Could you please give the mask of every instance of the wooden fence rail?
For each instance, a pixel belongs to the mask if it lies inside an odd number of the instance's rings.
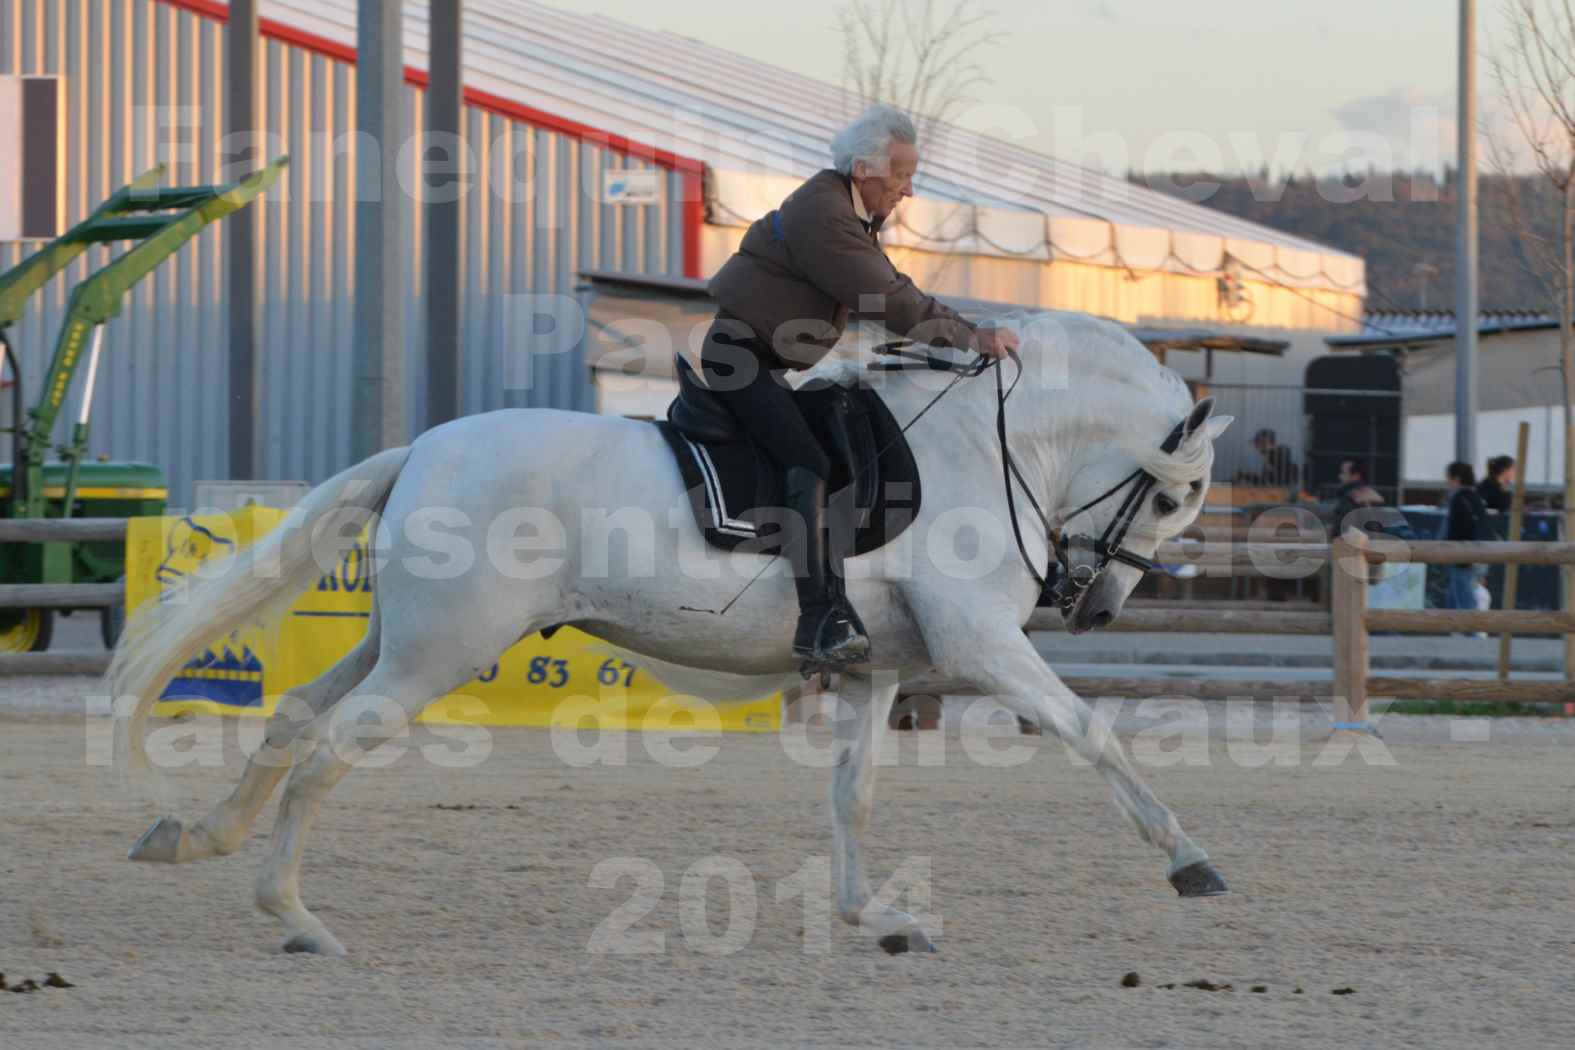
[[[38,543],[123,542],[128,534],[129,518],[19,518],[0,520],[0,543]],[[104,608],[116,605],[124,601],[124,588],[121,583],[52,584],[0,584],[0,608]]]
[[[1062,678],[1064,684],[1081,697],[1091,700],[1110,697],[1129,699],[1164,698],[1188,698],[1212,700],[1230,700],[1249,699],[1312,702],[1327,700],[1332,687],[1329,680],[1304,677],[1255,679],[1172,675],[1161,676],[1069,675]],[[932,696],[967,695],[973,690],[968,684],[937,677],[920,676],[902,681],[901,694],[906,697],[918,695]]]
[[[1406,541],[1351,531],[1329,545],[1253,543],[1227,545],[1172,543],[1162,547],[1157,560],[1167,563],[1184,562],[1268,575],[1287,566],[1331,565],[1331,598],[1329,614],[1197,609],[1136,612],[1124,629],[1208,633],[1332,634],[1333,680],[1224,680],[1208,684],[1191,678],[1171,680],[1176,695],[1209,696],[1332,694],[1337,725],[1359,727],[1369,723],[1369,695],[1395,699],[1496,700],[1511,702],[1575,702],[1575,681],[1510,682],[1502,679],[1449,679],[1371,675],[1369,634],[1374,630],[1416,633],[1490,632],[1498,634],[1575,633],[1575,611],[1477,610],[1393,610],[1368,608],[1369,564],[1432,564],[1575,565],[1575,542],[1508,542]],[[1089,679],[1084,683],[1093,695],[1116,695],[1121,687],[1135,690],[1129,695],[1164,695],[1120,679]],[[1059,626],[1059,618],[1036,614],[1030,625]]]
[[[15,675],[102,675],[108,668],[111,656],[108,651],[82,650],[70,650],[55,652],[0,652],[0,676]]]
[[[1503,679],[1436,679],[1370,675],[1370,630],[1435,633],[1475,631],[1509,635],[1521,633],[1565,633],[1575,631],[1575,613],[1514,610],[1380,610],[1367,608],[1369,574],[1349,567],[1383,563],[1547,565],[1575,565],[1575,543],[1423,541],[1373,540],[1359,530],[1349,530],[1330,545],[1334,563],[1331,608],[1334,631],[1334,698],[1337,726],[1364,727],[1368,722],[1370,696],[1398,699],[1475,700],[1515,702],[1575,702],[1575,681],[1569,680],[1569,667],[1564,681],[1511,682]]]
[[[1365,721],[1367,713],[1365,705],[1367,695],[1391,699],[1407,699],[1445,701],[1477,701],[1519,703],[1575,703],[1575,682],[1564,680],[1536,681],[1503,681],[1495,677],[1475,679],[1461,678],[1446,679],[1411,677],[1370,676],[1366,679],[1360,718]]]
[[[103,608],[118,605],[124,600],[124,585],[119,583],[103,584],[0,584],[0,608]]]
[[[1519,634],[1555,634],[1575,631],[1575,614],[1561,611],[1519,610],[1457,610],[1435,609],[1408,610],[1367,609],[1363,616],[1368,630],[1391,631],[1405,633],[1485,632]]]
[[[1537,542],[1418,540],[1407,541],[1394,539],[1372,541],[1361,531],[1351,530],[1342,538],[1351,542],[1352,550],[1373,563],[1484,564],[1555,565],[1575,564],[1575,542]]]
[[[127,534],[129,518],[78,518],[70,519],[34,518],[0,519],[0,542],[52,542],[123,541]]]
[[[1334,697],[1337,725],[1360,726],[1368,721],[1368,697],[1575,703],[1575,681],[1511,682],[1495,679],[1445,679],[1370,675],[1369,631],[1376,630],[1419,633],[1477,631],[1504,633],[1575,633],[1575,612],[1368,609],[1368,573],[1362,566],[1389,563],[1575,565],[1575,543],[1370,540],[1363,532],[1351,531],[1332,543],[1261,543],[1221,544],[1174,542],[1162,545],[1155,559],[1165,564],[1191,563],[1212,571],[1267,575],[1318,571],[1333,558],[1330,611],[1285,611],[1222,603],[1226,608],[1132,606],[1108,629],[1131,632],[1330,635],[1333,643],[1333,679],[1209,679],[1186,677],[1068,677],[1067,685],[1089,696],[1299,697]],[[127,533],[128,519],[0,519],[0,542],[122,541]],[[0,607],[65,608],[109,607],[123,600],[122,584],[0,584]],[[0,674],[100,673],[108,662],[108,653],[0,653]],[[1052,609],[1037,609],[1027,624],[1029,630],[1061,629],[1060,613]],[[946,692],[953,682],[915,682],[904,692]]]
[[[1361,727],[1369,722],[1369,698],[1575,703],[1575,681],[1508,681],[1501,678],[1437,678],[1371,674],[1369,632],[1434,633],[1557,634],[1575,632],[1575,611],[1398,609],[1368,609],[1369,564],[1575,564],[1575,543],[1410,541],[1375,539],[1355,531],[1331,544],[1285,543],[1202,544],[1173,542],[1162,546],[1155,560],[1168,564],[1188,563],[1233,573],[1272,575],[1291,567],[1313,572],[1332,562],[1330,611],[1297,611],[1219,603],[1219,607],[1134,604],[1106,629],[1123,632],[1324,635],[1332,638],[1333,678],[1290,677],[1265,679],[1230,678],[1077,676],[1064,679],[1069,687],[1087,696],[1333,699],[1337,726]],[[1028,630],[1060,630],[1064,625],[1058,610],[1037,608],[1026,625]],[[920,680],[904,684],[904,693],[961,691],[961,683]]]
[[[1176,607],[1169,609],[1143,608],[1127,609],[1103,631],[1134,633],[1147,632],[1326,635],[1332,634],[1332,617],[1323,611],[1273,611],[1236,609],[1233,603],[1219,602],[1224,608],[1214,609],[1203,606]],[[1040,607],[1032,614],[1026,627],[1029,631],[1056,631],[1064,628],[1060,611]]]
[[[0,519],[0,543],[92,542],[125,542],[129,525],[128,518],[19,519]],[[79,583],[75,584],[0,584],[0,608],[60,609],[65,608],[109,608],[124,603],[124,583]],[[0,675],[102,674],[108,667],[109,652],[83,650],[48,652],[0,652]]]

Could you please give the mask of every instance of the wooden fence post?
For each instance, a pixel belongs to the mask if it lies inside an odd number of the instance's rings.
[[[1369,640],[1365,622],[1369,568],[1363,552],[1368,543],[1360,530],[1348,530],[1331,544],[1331,606],[1333,638],[1334,718],[1335,729],[1370,730],[1367,694],[1369,667]]]

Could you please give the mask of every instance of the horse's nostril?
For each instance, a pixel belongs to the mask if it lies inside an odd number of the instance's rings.
[[[1107,610],[1102,610],[1095,614],[1092,620],[1092,626],[1097,629],[1107,626],[1114,618],[1112,614]]]

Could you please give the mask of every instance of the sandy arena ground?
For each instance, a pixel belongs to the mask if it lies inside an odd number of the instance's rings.
[[[830,850],[825,773],[795,764],[775,737],[730,737],[711,761],[690,769],[665,768],[628,737],[628,765],[577,769],[563,764],[545,731],[492,731],[493,754],[468,769],[443,769],[411,752],[392,768],[356,772],[330,798],[306,861],[306,899],[351,949],[348,960],[283,955],[273,922],[251,906],[273,808],[237,856],[182,867],[133,865],[123,858],[152,811],[119,786],[115,772],[89,762],[103,722],[54,716],[0,716],[0,969],[10,983],[58,970],[77,986],[0,996],[0,1047],[848,1046],[1326,1047],[1565,1046],[1575,1017],[1575,730],[1569,723],[1385,720],[1391,764],[1315,765],[1326,735],[1313,717],[1292,717],[1278,764],[1242,764],[1222,726],[1185,750],[1187,762],[1140,738],[1147,777],[1230,879],[1232,895],[1212,900],[1179,900],[1162,878],[1162,859],[1125,826],[1091,770],[1075,766],[1058,745],[1029,741],[1023,763],[992,769],[968,758],[954,727],[943,766],[918,766],[914,734],[900,734],[898,765],[884,769],[868,854],[877,883],[904,861],[929,858],[931,912],[943,921],[940,954],[891,956],[828,915],[828,890],[779,899],[780,883]],[[754,877],[733,886],[741,901],[730,954],[706,954],[685,930],[683,872],[729,857]],[[662,950],[629,957],[588,952],[593,933],[637,891],[634,875],[592,883],[598,861],[633,872],[648,861],[665,876],[659,896],[626,933]],[[222,764],[173,774],[181,815],[191,821],[229,788],[242,759],[229,722]],[[691,935],[720,937],[728,924],[728,884],[715,878],[706,897],[710,926]],[[1179,986],[1201,978],[1234,986],[1214,992]],[[1125,973],[1142,975],[1139,988],[1122,988]]]

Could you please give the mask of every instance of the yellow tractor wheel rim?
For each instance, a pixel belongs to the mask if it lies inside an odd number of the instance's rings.
[[[0,632],[0,651],[9,652],[30,652],[37,641],[42,628],[43,614],[39,609],[29,609],[24,612],[21,620],[11,627]]]

